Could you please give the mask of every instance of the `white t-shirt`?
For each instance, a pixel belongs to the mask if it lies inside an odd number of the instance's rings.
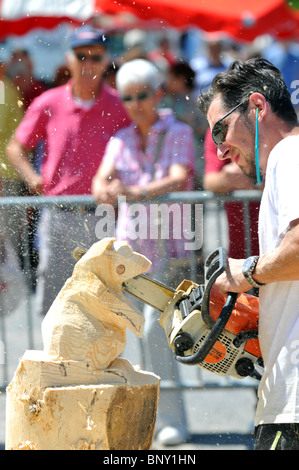
[[[265,364],[265,372],[260,384],[258,393],[259,399],[255,421],[255,425],[270,423],[290,423],[299,422],[299,281],[291,282],[285,281],[272,283],[260,288],[260,304],[259,337],[262,354]],[[290,222],[299,218],[299,136],[289,136],[278,143],[271,152],[267,164],[265,186],[260,207],[259,224],[260,255],[270,251],[279,246],[289,227]]]

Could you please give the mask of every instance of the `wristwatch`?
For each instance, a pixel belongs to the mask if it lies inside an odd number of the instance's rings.
[[[242,272],[246,280],[253,286],[257,288],[264,286],[266,284],[259,283],[255,281],[252,277],[253,274],[259,259],[259,256],[252,256],[248,258],[247,258],[244,263],[242,268]]]

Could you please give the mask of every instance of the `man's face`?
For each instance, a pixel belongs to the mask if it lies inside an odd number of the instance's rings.
[[[226,133],[223,142],[217,146],[217,155],[220,160],[223,160],[229,158],[238,165],[247,177],[256,185],[255,152],[255,124],[247,114],[240,114],[239,108],[231,114],[223,120],[223,123],[226,127]],[[223,106],[220,95],[218,95],[212,102],[207,113],[207,117],[211,130],[217,121],[223,117],[229,110]]]
[[[105,55],[105,50],[104,46],[98,45],[91,46],[86,46],[78,47],[73,50],[73,59],[69,65],[71,70],[72,76],[76,79],[85,84],[92,83],[92,81],[98,82],[98,81],[102,76],[105,69],[106,63],[104,59]]]

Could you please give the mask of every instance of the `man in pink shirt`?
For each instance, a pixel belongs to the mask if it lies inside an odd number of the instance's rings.
[[[128,118],[117,92],[104,84],[102,78],[106,65],[106,38],[104,34],[89,27],[81,27],[70,38],[70,50],[67,56],[67,62],[72,78],[67,84],[47,91],[33,101],[7,147],[7,152],[10,160],[28,186],[32,194],[41,194],[49,196],[91,194],[91,181],[102,159],[106,145],[112,135],[118,130],[129,123]],[[70,208],[57,207],[43,210],[40,223],[39,239],[40,257],[37,286],[38,311],[45,315],[54,299],[73,268],[72,251],[78,245],[88,248],[95,240],[95,218],[94,211],[84,213],[84,217]],[[39,174],[28,157],[30,151],[34,149],[42,141],[44,150]]]

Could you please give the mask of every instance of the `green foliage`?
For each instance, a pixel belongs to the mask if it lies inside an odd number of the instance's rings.
[[[290,7],[295,9],[299,9],[299,0],[286,0],[286,2]]]

